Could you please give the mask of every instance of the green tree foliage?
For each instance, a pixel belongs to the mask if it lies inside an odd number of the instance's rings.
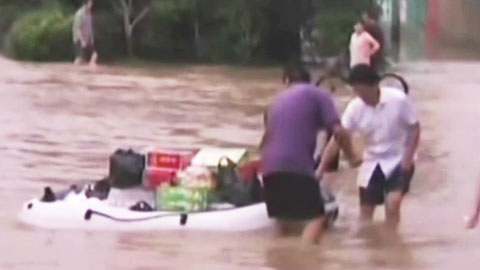
[[[36,11],[32,11],[21,17],[14,23],[5,40],[7,52],[12,57],[23,60],[46,61],[64,60],[72,58],[72,38],[71,34],[72,22],[72,18],[68,12],[55,6]]]
[[[134,54],[134,46],[133,42],[134,36],[134,31],[136,27],[145,17],[152,9],[152,0],[108,0],[112,5],[114,11],[122,18],[124,31],[128,54],[131,58]]]
[[[284,62],[286,61],[299,60],[301,51],[300,44],[300,33],[301,27],[309,20],[312,4],[312,0],[297,0],[293,1],[289,0],[268,0],[266,3],[265,15],[267,19],[267,29],[265,39],[266,52],[270,58]]]
[[[5,35],[11,27],[15,20],[27,12],[36,8],[39,6],[39,2],[35,0],[24,0],[20,1],[10,0],[0,0],[0,44],[3,44]]]
[[[339,53],[339,51],[347,49],[348,47],[350,37],[353,32],[353,25],[357,22],[361,20],[361,13],[371,7],[372,1],[368,0],[357,0],[353,1],[349,0],[337,0],[333,1],[323,0],[313,0],[313,10],[316,10],[311,16],[311,20],[310,24],[319,31],[319,35],[316,38],[317,47],[321,55],[334,55]]]

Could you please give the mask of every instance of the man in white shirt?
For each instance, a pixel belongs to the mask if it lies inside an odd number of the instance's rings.
[[[379,76],[374,69],[366,65],[358,65],[352,68],[349,79],[357,97],[349,103],[342,117],[342,125],[352,133],[358,133],[364,139],[365,147],[363,155],[363,162],[360,168],[357,181],[359,187],[361,216],[361,221],[371,221],[376,206],[385,203],[387,224],[392,228],[396,228],[400,220],[400,209],[403,198],[408,193],[410,183],[414,170],[414,159],[420,136],[420,125],[414,108],[410,100],[405,93],[394,88],[379,87]],[[338,151],[335,140],[331,140],[324,153],[324,157],[317,173],[321,175],[325,170],[324,168]]]
[[[350,67],[357,66],[355,65],[362,64],[371,65],[371,60],[372,56],[380,50],[380,46],[379,42],[368,33],[365,29],[362,23],[357,23],[354,27],[355,31],[352,35],[350,41]]]

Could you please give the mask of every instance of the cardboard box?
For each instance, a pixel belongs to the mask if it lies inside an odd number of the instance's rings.
[[[221,158],[227,157],[237,164],[239,164],[246,160],[247,154],[247,150],[240,148],[203,148],[192,158],[191,164],[195,166],[203,166],[211,168],[216,168]]]

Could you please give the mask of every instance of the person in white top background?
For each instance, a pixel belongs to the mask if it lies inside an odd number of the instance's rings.
[[[366,65],[362,64],[353,67],[349,76],[349,82],[353,87],[356,97],[348,105],[342,117],[342,124],[349,132],[359,134],[364,142],[363,162],[360,166],[357,181],[359,187],[360,203],[360,220],[368,223],[372,221],[375,209],[377,205],[385,204],[386,218],[387,227],[396,229],[400,221],[400,210],[403,198],[408,193],[414,170],[414,161],[417,148],[419,143],[421,130],[415,109],[407,95],[399,89],[379,86],[380,77],[374,69]],[[340,150],[334,139],[330,140],[321,163],[317,172],[317,177],[321,178],[326,166]]]
[[[362,23],[357,23],[354,27],[355,30],[351,37],[350,42],[350,67],[353,67],[359,64],[364,64],[370,66],[371,62],[371,58],[376,52],[380,50],[380,46],[379,42],[368,33]]]

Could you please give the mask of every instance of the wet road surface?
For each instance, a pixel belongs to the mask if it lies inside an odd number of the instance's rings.
[[[106,174],[109,154],[119,147],[170,146],[196,147],[201,146],[235,146],[256,147],[262,133],[262,112],[279,87],[280,70],[274,69],[236,68],[220,66],[171,66],[152,69],[138,68],[100,67],[95,71],[75,68],[67,64],[20,64],[0,58],[0,161],[2,210],[0,214],[0,269],[280,269],[453,269],[477,269],[480,262],[480,236],[478,231],[465,231],[463,217],[470,212],[480,171],[480,156],[477,149],[480,136],[480,90],[479,64],[452,62],[406,63],[399,68],[412,85],[412,95],[419,108],[424,130],[417,171],[410,195],[406,201],[399,234],[388,238],[382,231],[383,214],[380,208],[375,219],[379,222],[369,231],[360,233],[356,230],[357,202],[354,171],[344,168],[337,176],[336,186],[342,208],[340,220],[318,247],[300,247],[297,238],[275,238],[268,231],[239,234],[169,233],[165,232],[133,233],[66,231],[45,230],[22,225],[17,220],[17,213],[24,201],[39,194],[45,185],[61,188],[81,180],[99,179]]]

